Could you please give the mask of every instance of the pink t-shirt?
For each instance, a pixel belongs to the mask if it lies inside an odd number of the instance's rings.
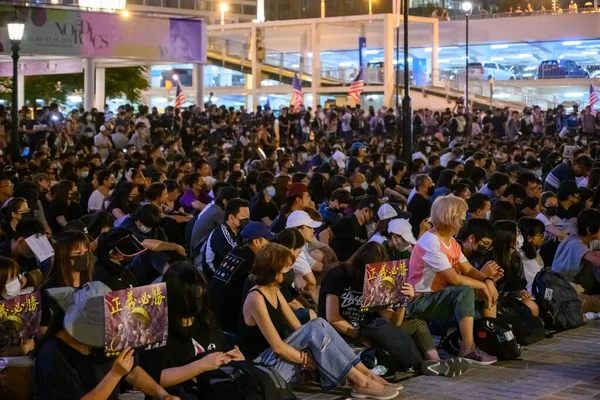
[[[417,242],[412,251],[409,263],[408,279],[410,284],[414,287],[415,292],[422,293],[436,292],[441,290],[448,286],[445,280],[438,275],[438,273],[453,267],[457,273],[461,275],[461,269],[460,264],[467,261],[466,257],[463,255],[460,244],[452,237],[449,246],[445,245],[438,236],[430,232],[426,232]]]

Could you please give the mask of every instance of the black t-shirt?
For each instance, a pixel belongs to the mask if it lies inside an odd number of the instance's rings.
[[[273,201],[268,202],[270,203],[265,202],[262,193],[257,193],[252,199],[250,203],[250,217],[251,221],[257,221],[262,222],[262,218],[267,217],[273,222],[279,213],[277,206]]]
[[[362,164],[359,160],[354,157],[351,157],[348,162],[347,170],[347,174],[350,175],[356,171]]]
[[[57,399],[66,400],[78,400],[96,387],[109,372],[112,367],[113,360],[92,355],[84,355],[57,338],[52,338],[43,344],[35,363],[34,376],[34,400],[53,400]],[[119,399],[119,384],[107,399],[114,400]]]
[[[428,199],[426,199],[420,193],[416,193],[408,204],[407,208],[407,212],[411,213],[411,217],[409,219],[412,229],[413,235],[418,238],[419,230],[419,226],[422,221],[430,216],[431,209],[431,205]]]
[[[278,234],[286,228],[287,223],[288,215],[283,213],[280,213],[273,222],[271,226],[271,230],[274,234]]]
[[[334,224],[331,228],[334,236],[331,241],[330,246],[334,251],[340,261],[347,261],[353,253],[360,247],[368,241],[368,232],[365,226],[359,223],[355,214],[344,218]]]
[[[351,280],[344,265],[338,265],[329,271],[322,282],[320,290],[318,311],[319,316],[326,319],[326,299],[328,294],[334,295],[339,298],[339,312],[340,316],[350,323],[356,329],[366,325],[378,315],[373,312],[361,312],[361,308],[363,293],[362,283],[358,288]]]
[[[242,297],[244,285],[252,267],[255,256],[254,252],[247,246],[234,247],[225,257],[214,274],[210,283],[209,294],[211,311],[214,313],[219,325],[224,331],[233,333],[237,332],[237,326],[242,304]]]
[[[64,203],[53,200],[50,204],[48,208],[48,213],[47,220],[49,225],[54,233],[58,233],[62,231],[62,226],[57,222],[56,217],[63,216],[67,222],[80,218],[84,215],[80,204],[76,202],[72,202],[68,205]]]
[[[492,130],[493,134],[499,137],[500,137],[504,136],[505,132],[504,122],[505,124],[506,120],[507,119],[503,116],[493,116],[491,119],[492,126]]]
[[[218,351],[229,351],[231,349],[226,340],[213,315],[209,313],[206,322],[199,315],[195,318],[193,324],[188,328],[180,328],[176,330],[169,327],[169,334],[166,346],[159,348],[142,352],[140,355],[140,365],[156,382],[160,382],[160,377],[163,370],[170,368],[180,367],[202,358],[208,354]],[[192,380],[188,380],[179,385],[188,391],[193,393],[197,390],[198,384]]]
[[[131,286],[135,287],[138,286],[135,275],[125,266],[119,265],[111,261],[105,260],[103,262],[98,258],[94,266],[93,276],[93,280],[102,282],[113,291],[125,289],[129,288]],[[103,256],[102,258],[108,258]]]
[[[581,209],[579,205],[571,205],[571,206],[568,210],[564,208],[562,204],[559,201],[558,206],[558,212],[557,216],[561,219],[566,219],[577,218],[578,215]]]

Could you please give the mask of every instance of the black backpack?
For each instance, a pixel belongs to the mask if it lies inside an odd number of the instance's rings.
[[[535,343],[543,339],[545,335],[544,323],[539,317],[534,317],[529,307],[519,300],[514,298],[507,297],[503,297],[498,301],[497,315],[497,319],[511,327],[516,337],[518,343],[525,346]]]
[[[475,321],[474,328],[474,340],[478,348],[490,355],[496,356],[500,360],[512,360],[520,357],[521,353],[520,349],[513,332],[510,327],[503,322],[495,318],[482,318]]]
[[[540,310],[540,316],[544,321],[546,329],[561,331],[575,328],[584,325],[582,304],[576,291],[564,277],[564,276],[549,269],[544,269],[537,273],[532,286],[532,293],[535,298]]]

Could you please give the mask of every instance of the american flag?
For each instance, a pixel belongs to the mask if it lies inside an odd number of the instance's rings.
[[[599,100],[598,94],[597,93],[594,88],[592,83],[590,83],[589,102],[589,106],[593,108],[594,104],[598,102]]]
[[[297,75],[298,74],[294,74],[294,77],[292,82],[293,90],[292,98],[291,99],[290,104],[295,107],[298,107],[304,104],[303,101],[303,96],[301,83]]]
[[[362,100],[360,96],[364,89],[364,87],[363,68],[360,68],[359,73],[351,84],[349,92],[349,96],[353,98],[358,104]]]
[[[183,105],[186,101],[186,98],[181,87],[181,85],[179,81],[177,81],[176,95],[175,104],[175,109],[181,109]]]

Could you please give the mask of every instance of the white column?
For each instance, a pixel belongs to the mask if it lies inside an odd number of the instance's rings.
[[[84,78],[84,106],[85,110],[89,110],[93,107],[94,99],[94,81],[95,77],[94,68],[94,60],[91,58],[83,58]]]
[[[394,98],[395,88],[395,78],[394,69],[395,65],[393,64],[395,53],[394,45],[395,35],[394,28],[395,30],[394,18],[394,14],[385,14],[383,27],[384,49],[384,68],[383,72],[384,94],[383,104],[388,107],[393,107],[395,104]]]
[[[99,110],[103,110],[104,104],[106,103],[105,84],[105,78],[106,68],[97,67],[95,71],[95,107]]]
[[[264,0],[257,0],[257,13],[256,22],[264,22],[265,20]]]
[[[439,82],[439,69],[438,58],[439,36],[439,21],[435,20],[433,23],[432,36],[432,41],[431,64],[431,81],[432,85],[437,85]]]
[[[251,29],[251,70],[252,76],[251,105],[249,109],[251,111],[255,111],[257,106],[261,103],[259,103],[259,95],[256,90],[261,88],[261,80],[262,76],[261,71],[261,64],[258,58],[258,48],[259,44],[262,48],[262,43],[258,43],[262,40],[262,35],[259,35],[258,29],[255,25]]]
[[[194,63],[193,66],[193,83],[195,90],[195,98],[194,103],[203,110],[204,106],[204,64]]]
[[[322,74],[321,70],[320,47],[320,38],[321,28],[319,24],[313,22],[310,29],[311,43],[310,51],[312,52],[311,67],[312,65],[312,75],[311,92],[313,100],[312,105],[313,110],[316,110],[317,105],[320,104],[320,97],[319,93],[321,85],[321,80]]]
[[[18,69],[17,80],[18,87],[17,90],[17,103],[18,107],[25,105],[25,90],[24,79],[24,75],[21,68]]]

